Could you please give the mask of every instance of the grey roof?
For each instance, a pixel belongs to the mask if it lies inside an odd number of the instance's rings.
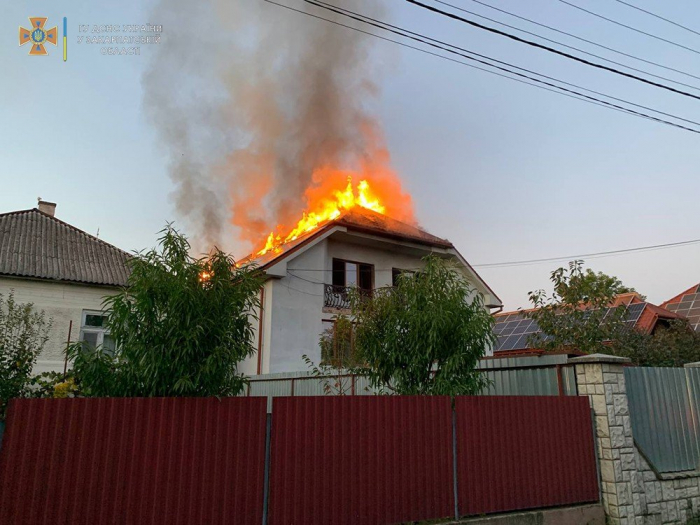
[[[122,250],[60,220],[36,209],[31,209],[0,214],[0,275],[4,275],[114,286],[125,286],[130,272],[126,263],[131,256]]]

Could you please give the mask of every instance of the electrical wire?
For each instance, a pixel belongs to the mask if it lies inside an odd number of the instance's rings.
[[[423,3],[417,0],[404,0],[407,2],[422,8],[467,24],[472,26],[513,40],[540,49],[559,55],[595,68],[601,69],[615,74],[629,78],[666,90],[688,97],[700,100],[700,96],[656,82],[601,64],[573,55],[545,45],[522,38],[511,34],[479,23],[460,16]]]
[[[694,239],[692,240],[659,244],[639,247],[597,252],[563,256],[511,261],[489,263],[471,264],[472,268],[482,268],[505,267],[530,265],[551,262],[598,258],[621,255],[625,255],[631,253],[653,251],[688,246],[700,243],[700,239]],[[293,268],[294,272],[304,271],[313,272],[331,272],[331,269]],[[392,271],[396,268],[374,268],[375,272],[380,271]],[[420,268],[400,268],[403,270],[420,270]]]
[[[475,69],[510,80],[570,98],[611,110],[622,112],[633,116],[650,120],[674,126],[684,130],[695,132],[697,131],[691,129],[661,120],[636,112],[623,108],[608,105],[560,91],[526,81],[493,71],[427,50],[396,40],[379,35],[348,25],[320,16],[310,13],[270,0],[263,0],[269,3],[288,10],[342,27],[395,44],[432,56]]]
[[[636,32],[667,43],[692,52],[700,55],[700,51],[675,42],[644,31],[617,21],[594,12],[567,1],[568,0],[557,0],[574,8],[587,13],[591,15]]]
[[[622,0],[614,0],[634,9],[640,11],[678,27],[695,34],[700,36],[700,32],[698,32],[685,26],[656,14],[644,9]]]
[[[690,73],[627,53],[596,42],[536,21],[516,14],[492,5],[480,0],[471,0],[472,2],[507,15],[547,29],[578,40],[611,52],[661,68],[686,76],[700,80],[700,76],[694,75]],[[463,10],[460,7],[441,0],[435,0],[436,2],[453,8],[459,10]]]
[[[526,34],[534,36],[541,39],[576,51],[605,61],[622,67],[676,84],[696,90],[700,90],[698,87],[671,79],[663,76],[657,75],[648,71],[636,68],[584,50],[549,38],[536,33],[525,30],[465,9],[441,0],[433,0],[436,2],[469,14],[489,21]]]
[[[481,54],[469,50],[452,44],[381,21],[326,2],[322,0],[315,0],[310,3],[318,4],[322,4],[332,11],[340,10],[349,17],[354,19],[408,38],[412,38],[404,33],[417,36],[458,50],[480,58],[522,71],[566,85],[614,100],[696,125],[700,126],[699,122],[681,117],[610,95],[559,79]],[[401,32],[393,31],[387,27],[400,31]],[[464,55],[458,53],[459,57]],[[559,90],[563,88],[556,86]],[[531,79],[531,77],[526,76],[526,78]],[[374,23],[367,22],[368,20]],[[493,67],[498,67],[490,64]],[[511,72],[513,74],[519,73]]]

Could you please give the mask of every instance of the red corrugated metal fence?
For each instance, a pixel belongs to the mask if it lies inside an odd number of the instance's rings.
[[[458,397],[455,404],[457,427],[457,460],[459,507],[461,515],[472,515],[597,501],[599,497],[597,473],[589,400],[585,397],[523,397],[496,396],[492,397]]]
[[[185,399],[181,398],[113,398],[99,399],[13,400],[10,405],[6,430],[0,452],[0,521],[4,524],[193,524],[262,523],[266,416],[266,398]]]
[[[448,397],[406,396],[275,397],[270,435],[266,430],[266,398],[186,399],[182,398],[13,400],[0,453],[0,522],[4,524],[194,524],[263,523],[267,444],[270,448],[268,518],[270,524],[386,524],[455,517],[455,488],[461,516],[598,501],[598,485],[589,401],[586,397],[457,397],[454,402]]]
[[[274,399],[271,450],[269,524],[305,524],[309,523],[338,524],[374,524],[410,522],[454,516],[452,441],[452,413],[450,397],[340,396],[336,397],[291,397]]]

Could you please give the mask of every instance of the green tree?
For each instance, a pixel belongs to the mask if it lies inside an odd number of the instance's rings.
[[[608,347],[609,341],[616,339],[627,328],[625,324],[626,306],[610,307],[618,294],[635,291],[623,285],[619,279],[589,269],[583,271],[583,261],[572,261],[567,268],[558,268],[551,273],[551,280],[553,284],[553,293],[549,297],[542,289],[528,294],[534,310],[527,314],[538,322],[541,332],[531,335],[529,342],[530,346],[547,350],[561,350],[574,349],[589,353],[604,353]]]
[[[668,327],[659,325],[653,334],[647,334],[634,330],[628,330],[611,343],[609,353],[630,358],[635,365],[640,366],[671,367],[681,367],[687,363],[700,361],[700,333],[694,331],[685,319],[678,319],[671,322]]]
[[[14,292],[10,291],[6,298],[0,293],[0,420],[4,420],[7,406],[10,399],[20,397],[25,397],[30,382],[32,370],[40,353],[48,340],[52,320],[46,321],[44,311],[37,312],[31,303],[21,304],[15,301]]]
[[[232,396],[238,394],[245,384],[245,378],[237,372],[237,363],[254,353],[251,317],[259,303],[257,294],[262,283],[260,273],[253,267],[236,265],[234,259],[217,249],[205,258],[195,259],[189,255],[190,246],[186,238],[169,225],[159,240],[159,248],[133,257],[129,262],[131,272],[127,287],[118,294],[105,299],[105,309],[109,312],[108,327],[116,346],[114,352],[105,348],[87,349],[78,344],[68,349],[80,393],[89,396]]]
[[[352,296],[352,312],[355,323],[354,341],[358,355],[366,366],[366,375],[374,388],[391,390],[399,394],[462,395],[477,393],[488,384],[486,378],[476,370],[477,362],[495,342],[493,331],[493,319],[484,305],[483,296],[475,290],[457,268],[437,256],[427,256],[423,270],[413,273],[405,273],[400,276],[396,288],[378,290],[370,297],[357,293]]]

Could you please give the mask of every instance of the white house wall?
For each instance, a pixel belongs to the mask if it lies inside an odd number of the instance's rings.
[[[266,286],[263,317],[262,374],[284,372],[308,371],[309,367],[301,357],[306,354],[316,365],[321,361],[319,338],[335,316],[332,312],[324,312],[324,285],[332,283],[332,259],[337,258],[374,265],[374,287],[379,288],[392,285],[392,268],[417,270],[425,265],[421,259],[430,249],[416,249],[415,245],[386,242],[371,242],[366,238],[359,236],[352,238],[346,232],[322,240],[296,256],[290,256],[287,260],[286,274],[282,277],[270,279]],[[247,360],[239,369],[246,374],[255,374],[257,370],[257,355]]]
[[[68,338],[69,327],[72,320],[71,342],[79,341],[83,310],[94,310],[101,311],[103,298],[107,295],[116,293],[113,288],[92,286],[77,284],[14,278],[0,278],[0,294],[6,297],[14,289],[15,300],[19,303],[33,303],[36,310],[43,310],[47,319],[51,318],[53,322],[48,341],[35,367],[34,372],[39,373],[46,371],[63,371],[65,358],[64,352]]]

